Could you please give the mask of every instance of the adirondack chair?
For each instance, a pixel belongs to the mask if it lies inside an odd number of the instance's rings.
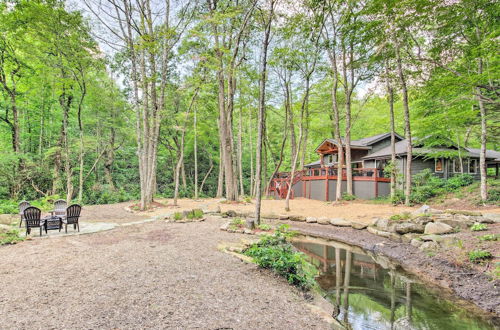
[[[19,210],[20,220],[19,227],[21,227],[24,219],[24,210],[32,205],[27,201],[23,201],[19,203]]]
[[[54,202],[54,215],[59,217],[63,218],[66,216],[66,212],[67,204],[65,200],[59,199]]]
[[[26,226],[26,236],[31,233],[31,228],[34,228],[39,227],[40,229],[40,236],[42,236],[42,228],[44,224],[44,222],[41,218],[41,210],[35,207],[30,206],[25,209],[23,213],[24,215],[24,219]]]
[[[81,206],[77,204],[73,204],[66,209],[66,215],[63,219],[63,223],[65,224],[65,231],[67,234],[67,228],[68,224],[73,224],[74,229],[79,231],[79,219],[81,211]]]

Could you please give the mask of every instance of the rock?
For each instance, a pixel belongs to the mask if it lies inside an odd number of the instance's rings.
[[[243,230],[244,234],[253,234],[254,232],[250,229],[246,228]]]
[[[495,220],[486,217],[480,216],[482,217],[469,217],[470,221],[472,221],[480,223],[491,224],[495,223]]]
[[[446,224],[454,228],[466,229],[474,223],[474,222],[469,220],[463,221],[465,220],[451,219],[441,219],[443,218],[439,219],[439,222],[442,223]]]
[[[413,212],[414,215],[417,215],[430,214],[430,211],[431,209],[429,205],[425,205],[425,204],[418,209]]]
[[[423,251],[436,250],[439,248],[439,244],[433,241],[427,241],[429,242],[424,242],[420,245],[419,249]]]
[[[351,226],[351,222],[345,219],[341,218],[333,218],[331,219],[330,220],[330,224],[336,226],[347,227]]]
[[[289,218],[291,221],[295,221],[304,222],[306,221],[306,218],[303,216],[294,215],[290,215]]]
[[[317,223],[319,224],[326,225],[330,224],[330,219],[325,217],[321,217],[317,219]]]
[[[376,223],[375,221],[375,227],[376,225],[377,229],[384,231],[387,231],[389,226],[389,220],[387,219],[379,218],[381,219],[377,219]]]
[[[234,218],[232,217],[237,217],[237,215],[236,211],[232,210],[227,210],[229,211],[226,211],[222,214],[224,218],[225,217],[229,217]]]
[[[435,222],[433,223],[428,223],[425,227],[424,233],[427,234],[443,234],[452,233],[454,228],[447,224],[440,222]]]
[[[384,231],[376,229],[376,228],[370,226],[366,228],[370,233],[386,238],[388,238],[395,241],[401,242],[401,236],[394,233]]]
[[[228,222],[224,224],[219,228],[222,230],[227,231],[230,225],[230,222]]]
[[[416,239],[412,239],[410,243],[410,244],[415,247],[419,247],[424,243],[420,240]]]
[[[412,220],[412,222],[414,222],[416,224],[425,226],[427,223],[432,222],[433,222],[433,219],[429,216],[419,216]]]
[[[306,223],[315,223],[317,222],[317,218],[313,217],[306,217]]]
[[[278,216],[279,221],[280,220],[288,220],[289,218],[289,216],[287,215],[282,215],[284,214]]]
[[[440,235],[430,234],[432,235],[424,235],[420,237],[421,240],[426,242],[429,241],[439,242],[441,237]]]
[[[376,226],[377,221],[381,218],[372,218],[369,224],[369,226]]]
[[[495,223],[499,223],[500,221],[500,213],[486,213],[488,214],[483,214],[483,218],[488,219],[494,222]]]
[[[408,233],[403,235],[402,234],[401,238],[404,243],[411,243],[412,240],[415,239],[419,238],[421,236],[420,234],[412,233]]]
[[[262,218],[267,219],[278,219],[278,216],[276,214],[270,213],[266,213],[268,214],[264,214],[260,217]]]
[[[243,234],[244,233],[244,229],[242,228],[238,228],[237,230],[236,228],[234,232],[237,233]]]
[[[351,225],[351,227],[355,229],[360,230],[364,229],[368,227],[368,224],[355,222],[352,222]]]
[[[9,224],[15,223],[19,223],[20,218],[19,217],[18,215],[6,214],[0,214],[0,224],[11,225]]]
[[[218,204],[214,212],[218,214],[222,213],[221,212],[221,208]]]
[[[423,233],[425,228],[424,225],[414,223],[410,222],[402,222],[404,223],[399,223],[395,224],[394,229],[395,232],[402,235],[404,234],[411,233]]]

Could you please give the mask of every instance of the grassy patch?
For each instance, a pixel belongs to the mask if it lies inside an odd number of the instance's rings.
[[[17,229],[13,229],[3,233],[0,233],[0,245],[12,244],[16,244],[16,243],[24,240],[24,238],[19,236],[19,232]]]
[[[412,216],[410,212],[402,212],[404,213],[392,215],[389,219],[389,220],[396,221],[408,220],[412,218]]]
[[[500,240],[500,235],[494,234],[486,234],[477,238],[482,241],[495,241]]]
[[[202,210],[198,209],[194,209],[187,213],[187,219],[202,219],[204,214]]]
[[[347,193],[343,193],[342,196],[342,200],[347,201],[351,201],[356,200],[356,196],[354,195],[349,194]]]
[[[492,258],[492,254],[488,251],[482,250],[472,250],[474,251],[470,251],[468,255],[469,259],[470,262],[477,263],[487,260]]]
[[[261,224],[256,227],[259,229],[265,231],[270,231],[272,229],[270,225],[266,224]]]
[[[249,248],[244,251],[244,254],[253,258],[254,262],[262,268],[270,269],[281,276],[285,277],[289,283],[297,286],[303,289],[310,289],[316,285],[314,278],[317,274],[317,269],[307,261],[306,256],[302,253],[295,251],[291,243],[286,240],[295,233],[288,231],[288,225],[280,225],[273,235],[266,235],[261,238],[259,242],[252,244]]]
[[[474,224],[470,227],[471,231],[483,231],[488,229],[487,225],[485,224],[480,223],[476,223]]]
[[[179,221],[183,219],[184,217],[183,213],[181,212],[175,212],[173,216],[173,217],[175,221]]]

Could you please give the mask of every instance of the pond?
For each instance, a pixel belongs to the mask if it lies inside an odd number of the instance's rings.
[[[415,277],[404,272],[395,264],[383,256],[378,256],[363,250],[357,247],[333,241],[307,237],[297,237],[293,242],[294,246],[300,251],[307,255],[309,259],[320,271],[317,281],[321,289],[321,293],[333,307],[333,315],[341,327],[350,329],[496,329],[490,321],[462,307],[455,301],[451,301],[447,295],[418,281]]]

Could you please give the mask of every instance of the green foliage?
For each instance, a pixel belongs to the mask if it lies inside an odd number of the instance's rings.
[[[309,289],[315,285],[314,277],[317,273],[316,268],[307,261],[303,253],[296,252],[291,244],[286,240],[294,233],[288,232],[288,226],[282,225],[276,229],[274,235],[266,235],[261,238],[259,242],[251,245],[248,249],[244,251],[245,255],[252,257],[255,262],[262,268],[271,269],[278,274],[286,278],[289,283],[304,289]]]
[[[265,231],[269,231],[273,228],[270,225],[261,223],[261,224],[256,227],[259,229]]]
[[[198,209],[194,209],[187,213],[187,218],[190,219],[202,219],[204,214],[202,210]]]
[[[496,234],[486,234],[478,238],[482,241],[496,241],[500,240],[500,235]]]
[[[390,220],[395,221],[408,220],[412,218],[412,216],[410,212],[402,212],[404,213],[392,215],[389,219]]]
[[[20,236],[19,235],[19,231],[16,229],[12,229],[4,233],[0,232],[0,245],[12,244],[16,244],[16,243],[24,240],[24,238]]]
[[[185,217],[184,216],[182,212],[175,212],[173,216],[174,220],[177,221],[181,220]]]
[[[348,201],[352,201],[356,199],[356,197],[357,196],[346,193],[343,193],[342,196],[342,200]]]
[[[475,223],[470,227],[471,231],[483,231],[488,229],[487,225],[485,224],[479,223]]]
[[[487,260],[492,258],[492,254],[488,251],[482,250],[472,250],[474,251],[470,251],[468,255],[469,259],[470,262],[477,263]]]
[[[234,218],[231,220],[231,224],[235,226],[240,226],[245,224],[245,221],[241,218],[240,218],[236,217],[238,218]]]
[[[0,200],[0,214],[16,214],[19,212],[18,203],[14,202],[16,201],[8,200]]]

